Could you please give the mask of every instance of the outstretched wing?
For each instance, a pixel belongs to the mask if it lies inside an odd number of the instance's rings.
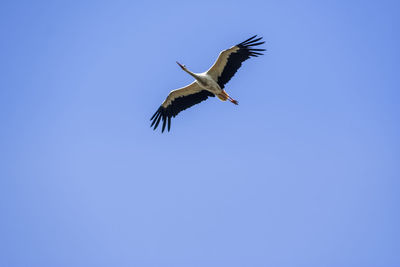
[[[215,95],[207,90],[203,90],[195,81],[189,85],[185,87],[171,91],[166,99],[151,118],[152,122],[150,127],[154,126],[154,130],[157,128],[161,120],[163,121],[162,128],[163,133],[168,121],[168,131],[170,131],[171,121],[171,117],[175,117],[179,113],[184,110],[205,100],[209,97],[214,97]]]
[[[255,39],[258,36],[256,35],[241,43],[221,52],[218,58],[214,64],[207,72],[219,85],[223,89],[226,83],[233,77],[244,61],[253,56],[264,55],[258,51],[265,51],[265,49],[257,49],[252,47],[260,45],[266,42],[259,42],[262,38],[262,37]]]

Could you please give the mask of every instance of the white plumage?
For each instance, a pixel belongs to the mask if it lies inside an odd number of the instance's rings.
[[[162,130],[163,133],[167,124],[167,129],[170,130],[171,122],[171,117],[175,117],[180,112],[188,108],[205,100],[209,97],[217,97],[223,101],[228,100],[236,105],[239,103],[232,98],[223,90],[225,85],[234,75],[244,61],[251,57],[261,55],[260,51],[265,51],[265,49],[256,49],[252,47],[265,43],[260,41],[262,37],[255,39],[256,35],[241,43],[221,52],[218,58],[210,69],[203,73],[194,73],[188,70],[183,64],[177,63],[183,70],[195,78],[195,81],[184,87],[171,91],[163,103],[151,118],[152,122],[151,127],[157,128],[161,120],[163,121]]]

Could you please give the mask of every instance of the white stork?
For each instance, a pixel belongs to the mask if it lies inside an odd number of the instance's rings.
[[[188,70],[185,65],[176,62],[183,70],[195,78],[195,81],[185,87],[171,91],[166,99],[151,118],[152,122],[150,127],[154,126],[155,131],[162,118],[163,123],[162,128],[163,133],[168,121],[168,131],[170,130],[171,122],[171,117],[175,117],[178,113],[188,108],[205,100],[209,97],[213,97],[217,96],[220,100],[224,101],[228,100],[234,104],[238,105],[238,102],[229,96],[223,89],[225,85],[234,75],[241,66],[242,62],[253,56],[264,55],[258,51],[265,51],[265,49],[257,49],[252,47],[265,43],[260,41],[262,37],[255,39],[258,36],[256,35],[228,49],[222,51],[216,61],[210,69],[203,73],[194,73]]]

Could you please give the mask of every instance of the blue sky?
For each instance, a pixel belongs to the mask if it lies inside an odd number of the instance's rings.
[[[400,220],[399,207],[400,179],[399,72],[400,66],[398,1],[186,1],[145,2],[131,1],[3,1],[0,5],[0,118],[2,126],[0,133],[0,266],[179,266],[400,266]],[[193,80],[174,63],[179,61],[195,72],[202,72],[212,64],[220,51],[246,39],[254,34],[264,36],[266,55],[247,61],[226,87],[229,94],[240,102],[239,106],[211,99],[183,112],[173,120],[171,132],[166,134],[151,130],[149,120],[170,90],[184,86]]]

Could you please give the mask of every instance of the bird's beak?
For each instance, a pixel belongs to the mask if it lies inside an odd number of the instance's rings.
[[[176,62],[183,70],[184,66],[183,65],[176,61]]]

